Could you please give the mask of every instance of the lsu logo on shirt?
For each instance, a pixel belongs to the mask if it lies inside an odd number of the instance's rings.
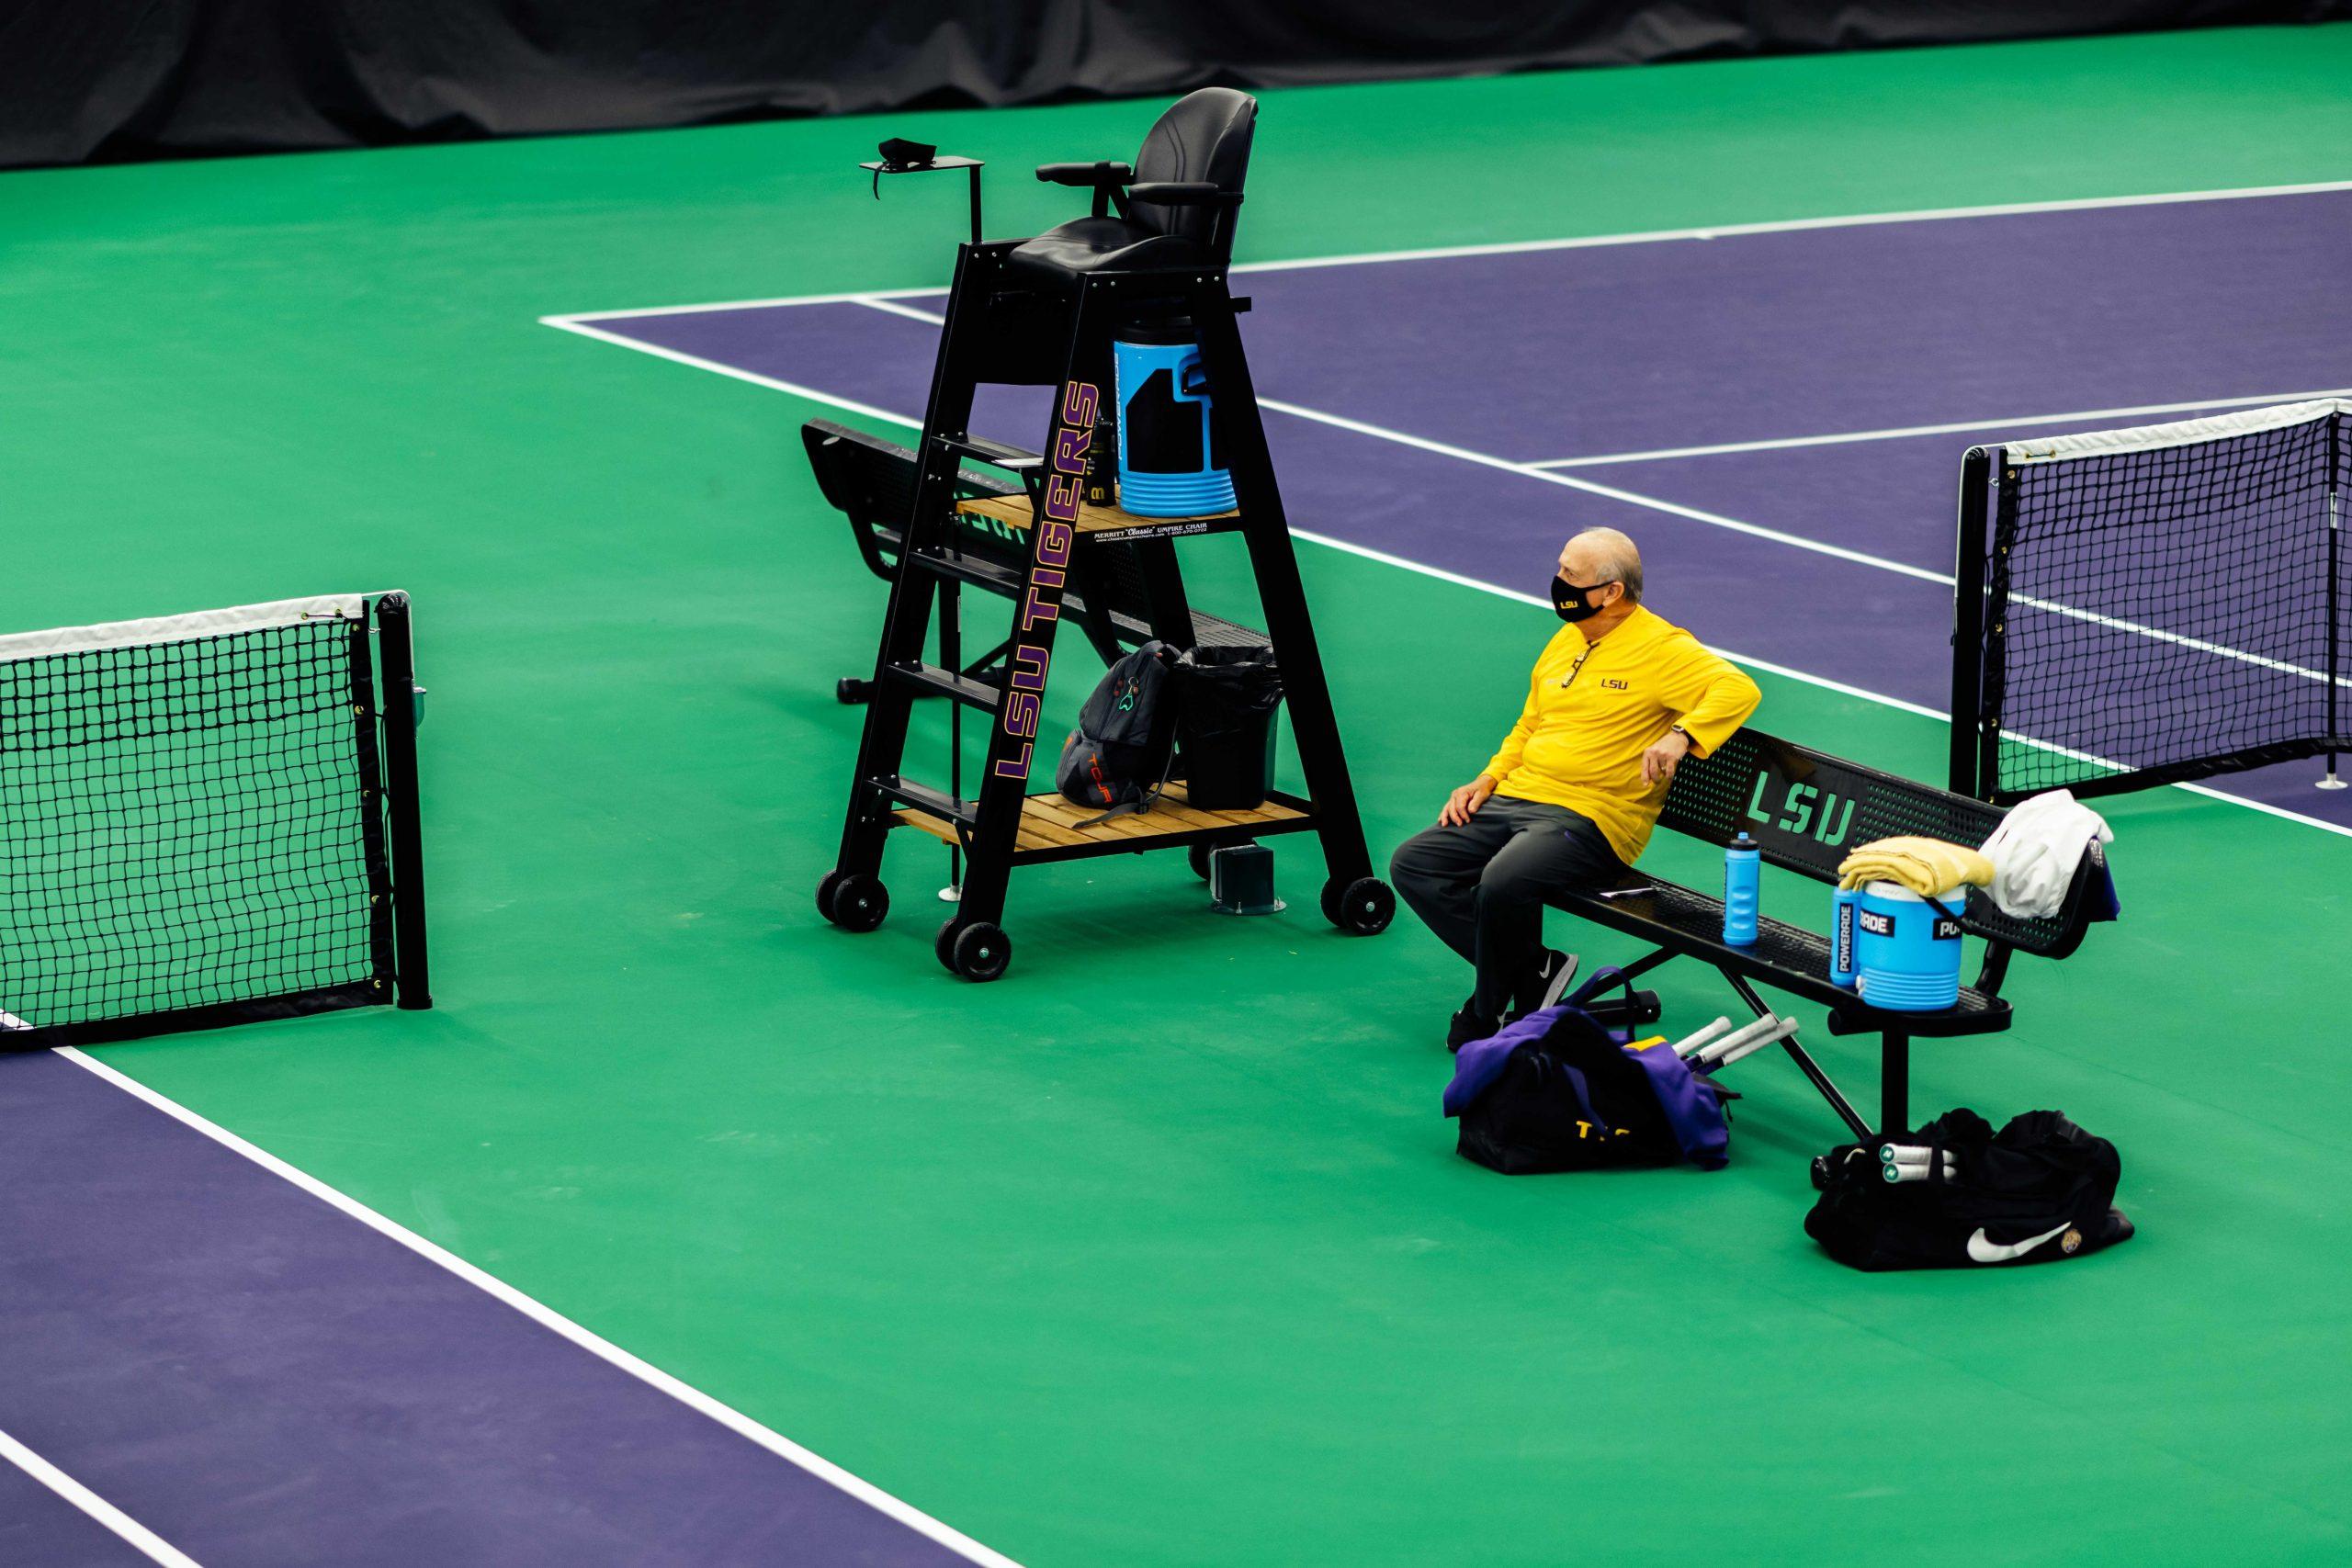
[[[1605,677],[1600,680],[1598,683],[1601,689],[1615,691],[1631,691],[1630,682],[1624,679]]]

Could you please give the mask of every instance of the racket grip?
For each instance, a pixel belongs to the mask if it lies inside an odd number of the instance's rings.
[[[1719,1017],[1674,1044],[1672,1049],[1677,1055],[1687,1057],[1730,1028],[1730,1020],[1726,1017]]]

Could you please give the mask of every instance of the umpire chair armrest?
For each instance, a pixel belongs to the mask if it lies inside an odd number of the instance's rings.
[[[1130,185],[1127,191],[1130,199],[1162,205],[1238,207],[1244,199],[1241,192],[1224,189],[1212,182],[1199,181],[1169,182],[1161,181]]]
[[[1061,163],[1038,165],[1035,175],[1040,182],[1079,188],[1091,188],[1093,194],[1092,217],[1105,218],[1114,204],[1123,217],[1127,210],[1125,188],[1135,177],[1133,165],[1121,162],[1104,161],[1091,163]]]
[[[1088,189],[1107,183],[1124,185],[1134,180],[1133,165],[1123,163],[1104,161],[1092,163],[1056,163],[1037,166],[1035,173],[1040,182]]]

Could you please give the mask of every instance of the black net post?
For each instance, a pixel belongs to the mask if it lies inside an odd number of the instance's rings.
[[[2344,413],[2340,409],[2329,419],[2327,468],[2326,703],[2326,728],[2329,742],[2325,774],[2320,788],[2342,787],[2337,776],[2338,750],[2343,733],[2339,714],[2340,689],[2345,674],[2341,653],[2342,606],[2340,601],[2341,566],[2341,489]]]
[[[1996,486],[1991,555],[1982,570],[1987,591],[1977,599],[1982,652],[1978,713],[1972,735],[1976,750],[1976,789],[1969,792],[1984,800],[2004,804],[2000,761],[2002,711],[2007,694],[2006,634],[2011,588],[2010,552],[2017,527],[2018,470],[2009,463],[2006,447],[1988,450],[1988,483]]]
[[[375,605],[382,669],[382,736],[396,949],[396,996],[399,1008],[417,1010],[431,1007],[419,802],[416,740],[417,720],[410,604],[406,594],[395,592],[383,595]]]
[[[1970,448],[1964,457],[1960,489],[1956,553],[1949,786],[1955,794],[1980,795],[1977,743],[1982,716],[1984,657],[1985,535],[1989,479],[1994,452],[1981,446]]]

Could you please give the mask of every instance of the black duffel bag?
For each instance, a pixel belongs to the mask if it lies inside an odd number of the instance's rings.
[[[1806,1231],[1837,1260],[1863,1270],[1976,1267],[2051,1261],[2085,1255],[2132,1237],[2134,1226],[2112,1203],[2120,1179],[2120,1157],[2112,1143],[2086,1132],[2055,1110],[2030,1111],[2014,1118],[1996,1134],[1986,1120],[1963,1107],[1948,1112],[1905,1136],[1840,1145],[1814,1161],[1814,1180],[1822,1194],[1804,1222]],[[1880,1150],[1887,1143],[1931,1149],[1926,1179],[1889,1181]]]
[[[1707,1169],[1720,1168],[1726,1161],[1729,1092],[1690,1071],[1659,1039],[1638,1050],[1627,1038],[1634,1030],[1611,1031],[1592,1010],[1595,997],[1614,986],[1624,988],[1623,1010],[1637,1013],[1630,980],[1618,969],[1604,967],[1562,1002],[1511,1021],[1494,1036],[1462,1046],[1444,1103],[1447,1115],[1459,1117],[1457,1152],[1466,1158],[1509,1176],[1689,1161]]]

